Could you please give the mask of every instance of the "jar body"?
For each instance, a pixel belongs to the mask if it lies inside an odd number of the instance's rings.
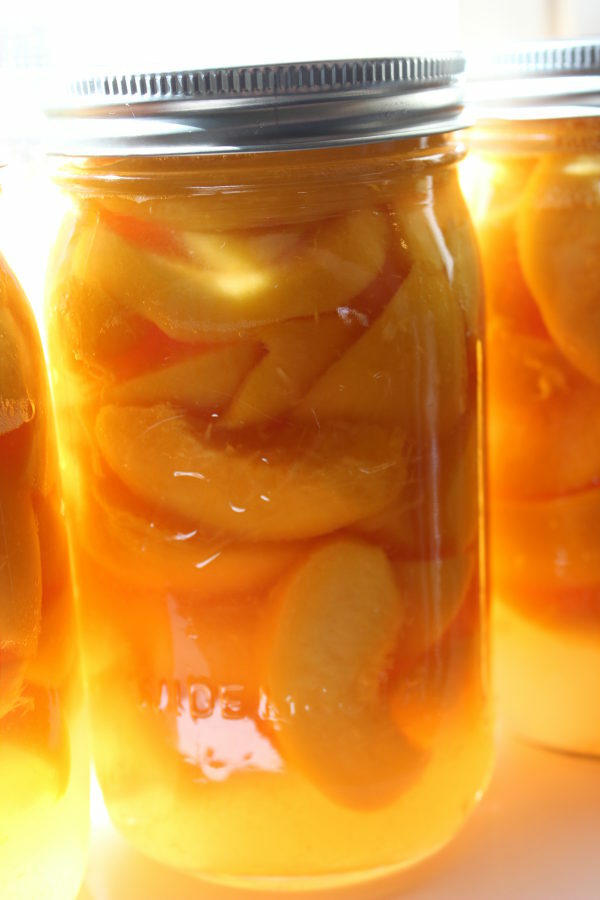
[[[600,266],[600,117],[491,125],[475,131],[473,211],[480,238],[486,283],[490,470],[491,573],[494,604],[496,655],[500,708],[521,734],[537,742],[577,753],[600,754],[600,429],[600,332],[598,325]]]
[[[74,898],[83,877],[87,851],[89,760],[83,714],[83,697],[65,526],[63,516],[54,427],[43,353],[30,307],[7,263],[0,257],[0,776],[0,893],[3,898]]]
[[[207,878],[265,886],[336,884],[365,878],[374,870],[408,865],[450,838],[488,776],[490,745],[483,621],[478,484],[481,382],[477,260],[448,145],[413,142],[408,154],[404,145],[240,156],[82,161],[61,171],[74,208],[57,243],[48,289],[50,353],[69,480],[67,487],[93,719],[95,762],[109,812],[119,829],[144,853]]]

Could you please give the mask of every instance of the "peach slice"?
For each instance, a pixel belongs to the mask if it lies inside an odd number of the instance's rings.
[[[271,265],[264,265],[262,254],[246,263],[241,257],[236,266],[232,265],[229,252],[220,260],[217,241],[213,247],[215,257],[210,266],[200,265],[145,251],[125,240],[99,220],[89,234],[89,239],[79,244],[73,258],[73,274],[95,287],[99,286],[122,304],[123,308],[149,319],[167,334],[177,340],[194,341],[237,335],[240,330],[292,318],[334,311],[362,291],[375,277],[384,263],[388,240],[388,226],[385,216],[376,210],[368,209],[317,224],[309,242],[304,242],[298,252]]]
[[[76,629],[65,524],[61,511],[60,491],[56,490],[51,496],[36,498],[35,509],[38,525],[41,562],[42,592],[41,629],[36,653],[27,663],[27,680],[40,686],[60,687],[71,670],[76,656]]]
[[[227,406],[232,396],[251,368],[261,356],[261,346],[256,342],[239,342],[231,345],[218,346],[177,362],[162,366],[107,388],[104,393],[104,400],[127,405],[169,402],[209,412],[222,409]]]
[[[316,382],[296,408],[295,417],[302,421],[351,420],[402,426],[413,434],[419,434],[423,429],[445,432],[457,422],[467,405],[467,355],[464,317],[444,274],[418,262],[371,327]]]
[[[483,302],[483,277],[479,258],[477,238],[459,182],[457,172],[453,171],[439,176],[433,187],[433,213],[452,261],[450,280],[454,294],[465,315],[468,333],[478,335],[482,330]],[[409,235],[407,235],[407,243],[410,249]]]
[[[517,226],[519,252],[526,280],[538,304],[547,328],[560,350],[575,368],[600,385],[600,191],[600,157],[552,154],[541,160],[529,181],[523,195]]]
[[[278,735],[283,754],[337,804],[357,808],[372,808],[390,803],[413,781],[424,765],[421,750],[409,743],[392,721],[386,688],[402,626],[404,614],[392,567],[381,549],[356,540],[336,540],[315,551],[276,591],[280,604],[267,675],[268,692],[281,719]]]
[[[268,353],[248,374],[222,419],[223,423],[231,427],[237,427],[253,424],[276,417],[296,403],[325,369],[334,362],[364,328],[354,319],[350,321],[338,316],[326,316],[314,319],[299,319],[257,329],[256,335],[267,347]]]
[[[567,362],[553,344],[546,340],[514,334],[500,326],[488,330],[488,355],[489,397],[492,411],[489,422],[491,483],[498,496],[528,499],[547,497],[588,487],[600,482],[600,389],[592,384]]]
[[[79,532],[88,547],[88,552],[97,559],[99,565],[141,587],[195,593],[198,597],[263,591],[278,580],[300,555],[303,546],[295,542],[238,543],[226,538],[210,538],[196,529],[169,527],[150,514],[145,518],[127,507],[101,482],[94,492],[94,501],[89,497],[83,505],[79,520]]]
[[[540,501],[504,501],[499,498],[491,506],[492,550],[493,580],[504,586],[523,586],[557,588],[581,588],[596,587],[600,592],[600,487],[571,495]]]
[[[121,304],[107,293],[98,283],[88,283],[76,277],[71,277],[54,285],[48,303],[49,317],[53,326],[52,331],[60,346],[59,353],[65,364],[73,360],[82,361],[89,366],[104,369],[121,356],[132,351],[143,337],[143,320],[135,321]],[[82,241],[89,240],[92,232],[90,228],[80,236]]]
[[[477,422],[474,415],[467,415],[440,443],[434,442],[417,447],[408,459],[406,485],[401,502],[355,524],[351,530],[380,544],[393,555],[399,555],[406,559],[433,559],[443,555],[462,554],[476,544],[479,522]]]
[[[0,720],[21,703],[22,693],[25,680],[25,672],[26,660],[12,648],[4,649],[0,641]]]
[[[0,790],[0,815],[3,821],[10,821],[16,811],[27,807],[56,801],[67,788],[71,766],[70,740],[61,706],[61,699],[56,691],[32,686],[28,686],[23,696],[23,703],[0,720],[0,778],[6,773],[10,773],[10,780],[2,778]]]
[[[149,408],[106,406],[98,414],[95,432],[99,448],[111,469],[135,495],[167,513],[179,516],[213,534],[252,540],[296,539],[324,534],[383,508],[404,488],[404,439],[397,433],[374,426],[337,424],[319,429],[292,428],[276,440],[257,433],[234,445],[231,436],[220,434],[170,405],[158,404]]]
[[[30,657],[36,650],[40,628],[41,614],[42,584],[40,556],[36,519],[28,493],[18,488],[13,488],[6,482],[4,474],[0,486],[0,651],[12,650],[23,657]]]
[[[406,561],[393,561],[392,566],[406,613],[398,646],[398,652],[402,659],[400,664],[403,668],[407,661],[414,660],[439,641],[460,608],[472,581],[475,568],[475,553],[472,551],[460,556],[430,560]]]
[[[10,310],[6,307],[0,306],[0,436],[13,432],[32,420],[35,415],[35,405],[30,393],[31,387],[25,371],[29,369],[29,355],[24,337],[20,332]],[[0,284],[0,299],[2,297]]]

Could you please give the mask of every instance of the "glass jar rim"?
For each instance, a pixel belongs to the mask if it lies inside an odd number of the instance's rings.
[[[600,39],[539,41],[507,45],[470,54],[467,60],[467,98],[477,120],[534,120],[591,117],[600,115]]]

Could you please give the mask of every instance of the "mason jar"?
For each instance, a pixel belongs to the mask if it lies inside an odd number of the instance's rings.
[[[481,120],[472,135],[471,173],[472,209],[479,232],[486,285],[490,469],[491,562],[499,707],[518,732],[536,742],[576,753],[600,754],[600,45],[583,42],[554,42],[524,47],[500,57],[490,72],[473,83]]]
[[[487,781],[491,755],[481,497],[482,353],[479,270],[472,229],[456,176],[463,145],[450,133],[461,125],[461,57],[311,63],[81,81],[52,117],[58,149],[56,180],[71,202],[50,265],[47,295],[49,346],[66,475],[67,506],[82,621],[96,768],[110,816],[121,833],[145,854],[205,878],[245,886],[284,888],[336,886],[408,865],[435,850],[456,832]]]
[[[75,617],[53,421],[44,357],[35,321],[27,300],[4,258],[0,255],[0,895],[7,900],[26,900],[35,896],[60,900],[75,897],[82,881],[87,852],[89,759],[84,725],[82,682],[77,650]]]

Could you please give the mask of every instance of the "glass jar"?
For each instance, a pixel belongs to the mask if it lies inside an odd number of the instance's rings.
[[[528,48],[502,58],[493,72],[499,79],[476,84],[483,117],[473,134],[470,167],[472,209],[479,234],[486,280],[492,585],[494,600],[497,680],[501,710],[520,733],[534,741],[567,751],[600,754],[600,114],[599,46],[562,42]]]
[[[0,256],[0,895],[7,900],[25,900],[36,897],[63,899],[76,896],[84,872],[88,832],[88,753],[83,718],[83,701],[70,573],[52,414],[44,358],[34,318],[26,298],[4,258]]]
[[[86,84],[77,101],[94,133],[71,147],[74,157],[60,159],[57,179],[73,205],[56,245],[47,294],[50,354],[67,474],[66,486],[93,719],[95,763],[109,813],[119,830],[144,853],[208,879],[261,887],[317,887],[358,881],[412,863],[444,843],[456,832],[487,780],[491,758],[479,473],[481,466],[481,350],[479,273],[474,241],[455,169],[462,150],[448,133],[459,121],[456,79],[463,62],[451,56],[410,73],[410,61],[286,66],[229,73],[205,73]],[[135,135],[114,127],[123,103],[124,90],[135,107]],[[234,91],[241,82],[252,96],[249,112]]]

